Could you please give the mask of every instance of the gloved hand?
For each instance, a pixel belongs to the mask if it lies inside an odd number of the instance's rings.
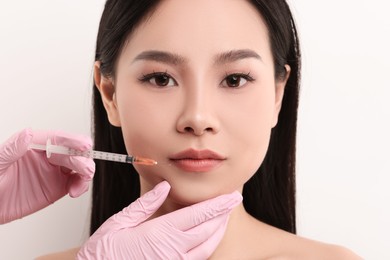
[[[153,219],[147,220],[161,205],[165,201],[171,186],[164,180],[150,191],[125,208],[119,213],[109,218],[92,236],[84,245],[78,253],[77,260],[93,259],[206,259],[213,253],[223,236],[225,231],[229,215],[232,209],[242,201],[242,195],[237,192],[217,197],[167,214]]]
[[[39,210],[54,202],[69,193],[70,197],[77,197],[88,190],[89,183],[93,177],[95,170],[95,165],[92,159],[81,157],[53,154],[48,159],[45,151],[28,150],[29,143],[44,144],[50,138],[52,144],[65,146],[83,151],[91,148],[91,141],[89,137],[76,136],[59,132],[33,131],[26,129],[21,132],[14,135],[0,147],[0,224],[6,223],[30,214]]]

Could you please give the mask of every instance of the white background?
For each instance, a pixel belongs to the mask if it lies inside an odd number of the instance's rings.
[[[390,138],[390,51],[390,24],[389,7],[386,0],[350,0],[336,1],[290,0],[299,28],[303,54],[303,73],[298,136],[297,197],[298,233],[309,238],[346,246],[367,259],[390,259],[390,223],[390,176],[389,156]],[[97,29],[104,1],[80,0],[62,0],[10,1],[0,0],[0,144],[15,132],[27,127],[38,129],[58,129],[74,133],[90,134],[92,67]],[[89,193],[77,199],[64,198],[43,210],[25,218],[0,226],[0,259],[28,259],[51,252],[59,251],[79,245],[87,237],[90,197]]]

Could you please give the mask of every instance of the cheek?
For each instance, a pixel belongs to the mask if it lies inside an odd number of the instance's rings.
[[[172,103],[165,102],[161,96],[146,95],[141,91],[136,91],[133,93],[118,93],[118,107],[121,124],[126,147],[128,153],[133,155],[144,156],[153,156],[156,151],[155,146],[159,144],[163,145],[164,139],[160,136],[164,136],[171,130],[172,126],[169,110],[172,110]]]
[[[272,124],[274,105],[274,92],[270,91],[266,92],[256,93],[242,100],[236,108],[236,106],[228,111],[231,119],[229,126],[226,126],[225,129],[230,137],[230,142],[232,142],[231,150],[230,152],[238,157],[240,161],[239,163],[241,168],[244,167],[246,173],[252,175],[260,166],[264,158],[268,148]]]
[[[160,162],[165,160],[164,156],[166,149],[172,146],[172,132],[175,132],[174,123],[175,112],[177,104],[171,100],[166,99],[160,95],[156,95],[139,91],[134,91],[134,93],[127,93],[123,92],[118,94],[118,106],[123,136],[128,154],[138,156],[149,158],[156,160],[159,164],[157,167],[134,165],[141,178],[142,185],[150,185],[151,187],[165,179],[164,174],[165,171],[161,167]],[[148,190],[147,188],[143,187],[143,190]]]

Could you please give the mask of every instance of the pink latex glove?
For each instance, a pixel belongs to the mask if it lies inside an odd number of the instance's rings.
[[[77,256],[77,260],[92,259],[206,259],[213,253],[223,236],[225,231],[229,215],[232,209],[243,201],[240,193],[236,192],[211,199],[167,214],[153,219],[147,220],[164,202],[170,190],[170,186],[165,180],[150,191],[125,208],[119,213],[109,218],[92,236],[82,247]]]
[[[68,193],[72,197],[77,197],[87,191],[95,170],[95,165],[92,159],[81,157],[53,154],[48,159],[44,151],[28,150],[29,143],[46,144],[47,139],[51,140],[52,144],[61,145],[80,150],[86,150],[91,148],[91,140],[87,137],[71,135],[62,132],[34,131],[26,129],[21,132],[16,134],[0,146],[0,224],[6,223],[30,214],[39,210],[56,201]]]

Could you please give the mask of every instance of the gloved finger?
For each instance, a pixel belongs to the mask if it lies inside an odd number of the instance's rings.
[[[148,219],[151,215],[155,213],[158,208],[162,205],[168,195],[170,189],[170,185],[167,181],[163,181],[155,186],[152,190],[146,193],[120,212],[114,215],[107,220],[98,230],[99,234],[105,234],[117,231],[122,229],[136,226]]]
[[[92,145],[92,141],[90,137],[82,135],[69,134],[61,131],[55,131],[51,137],[50,135],[52,145],[57,145],[64,146],[69,148],[78,150],[83,151],[91,149]]]
[[[93,178],[95,170],[95,164],[93,160],[92,159],[80,156],[73,156],[57,154],[52,154],[50,158],[48,158],[48,161],[52,164],[64,167],[71,170],[76,174],[80,176],[84,181],[89,181]]]
[[[207,239],[196,245],[189,251],[188,251],[186,255],[186,259],[208,259],[213,253],[221,241],[225,233],[227,225],[229,218],[229,214],[223,214],[210,221],[204,223],[194,228],[190,233],[197,235],[194,237],[199,238],[197,237],[207,238]],[[216,223],[212,223],[216,221]]]
[[[181,209],[166,215],[168,221],[179,230],[185,231],[203,223],[215,217],[225,213],[229,211],[236,206],[242,202],[242,196],[237,190],[232,193],[222,195]]]
[[[58,145],[63,146],[82,151],[86,150],[91,149],[92,145],[92,141],[90,137],[82,135],[72,134],[67,133],[60,131],[44,131],[34,131],[34,136],[32,141],[33,143],[45,145],[49,139],[53,145]]]
[[[88,191],[90,183],[90,181],[87,181],[81,178],[79,175],[73,174],[73,175],[69,177],[69,182],[68,187],[67,189],[70,196],[70,197],[75,198],[80,196],[84,193]]]
[[[7,168],[13,163],[23,156],[27,152],[29,144],[33,136],[31,129],[25,129],[15,134],[7,140],[4,144],[0,146],[0,170]]]
[[[217,246],[222,238],[226,227],[230,212],[222,214],[200,224],[188,230],[184,231],[168,229],[166,233],[166,237],[165,240],[170,241],[174,244],[176,249],[180,254],[184,255],[188,254],[192,255],[201,254],[202,252],[197,252],[195,249],[199,247],[203,253],[207,254],[214,251]],[[156,223],[152,223],[158,219],[154,219],[150,221],[150,226],[154,226]],[[198,257],[196,258],[187,258],[190,259],[207,259],[207,257]],[[194,251],[190,253],[193,249]]]

